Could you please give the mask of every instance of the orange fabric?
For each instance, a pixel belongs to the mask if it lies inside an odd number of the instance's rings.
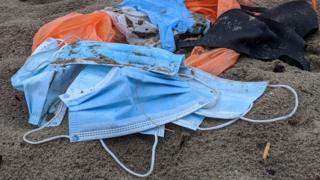
[[[198,46],[196,46],[192,51],[191,56],[190,56],[184,61],[187,65],[201,69],[209,73],[216,75],[218,75],[230,68],[237,62],[240,56],[240,54],[233,50],[224,48],[219,48],[211,50],[208,50],[202,47]]]
[[[195,47],[192,52],[190,57],[189,57],[184,61],[187,65],[201,69],[209,73],[216,75],[220,74],[234,65],[238,61],[240,54],[233,50],[224,48],[219,48],[211,50],[208,50],[202,47]],[[206,16],[211,22],[215,22],[220,15],[229,10],[234,9],[240,9],[240,3],[236,0],[186,0],[186,7],[193,12],[202,14]],[[246,2],[247,4],[248,0],[242,0],[242,3]]]
[[[316,9],[317,11],[317,1],[319,0],[312,0],[312,5],[315,11]]]
[[[44,25],[40,28],[36,34],[33,39],[33,43],[32,50],[33,51],[45,40],[50,37],[59,39],[63,39],[70,43],[76,41],[77,39],[88,40],[104,41],[109,42],[121,42],[125,40],[125,38],[115,27],[110,16],[106,13],[102,11],[96,11],[89,14],[71,13],[65,16],[56,19]]]
[[[202,14],[204,15],[212,22],[216,21],[217,18],[222,14],[227,11],[231,9],[240,8],[240,5],[237,0],[186,0],[186,4],[187,8],[193,12]]]

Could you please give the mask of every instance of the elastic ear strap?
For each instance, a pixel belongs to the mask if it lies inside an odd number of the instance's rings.
[[[154,143],[152,149],[152,153],[150,163],[150,169],[144,174],[137,173],[133,171],[124,165],[117,157],[107,146],[103,140],[104,139],[101,139],[99,140],[104,149],[108,152],[115,161],[126,171],[131,174],[135,176],[141,177],[145,177],[150,175],[153,171],[155,163],[155,159],[156,149],[158,142],[158,137],[155,133],[154,138]]]
[[[50,125],[50,123],[54,121],[58,118],[63,118],[66,111],[65,105],[61,102],[59,105],[57,112],[53,118],[42,126],[40,127],[27,132],[23,135],[23,140],[28,143],[31,144],[39,144],[51,141],[57,139],[63,138],[67,138],[69,139],[71,138],[67,135],[60,135],[52,137],[37,141],[28,140],[27,137],[29,135],[33,133],[41,130]]]
[[[204,131],[215,130],[223,128],[232,124],[241,119],[240,117],[238,118],[236,118],[228,121],[228,122],[221,124],[211,127],[207,127],[203,128],[199,127],[198,130]],[[253,105],[254,104],[250,104],[250,105],[247,111],[242,114],[241,116],[244,116],[246,114],[252,109]]]
[[[239,120],[241,118],[238,118],[230,120],[225,123],[210,127],[206,127],[202,128],[203,127],[198,127],[198,130],[204,131],[215,130],[223,128],[232,124]]]
[[[279,87],[288,89],[294,96],[295,100],[295,104],[293,110],[288,114],[284,116],[274,118],[270,119],[262,120],[257,120],[244,117],[245,116],[239,117],[243,120],[256,123],[266,123],[278,121],[287,119],[293,116],[296,112],[298,108],[299,101],[297,92],[291,87],[287,85],[269,85],[269,87],[273,87],[275,88]]]

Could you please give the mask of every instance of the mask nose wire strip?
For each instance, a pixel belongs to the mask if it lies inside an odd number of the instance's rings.
[[[154,138],[154,143],[152,147],[152,151],[150,163],[150,169],[144,174],[137,173],[133,171],[124,165],[117,157],[108,147],[103,140],[104,139],[99,139],[100,142],[103,147],[118,164],[126,171],[131,174],[135,176],[141,177],[145,177],[150,175],[153,171],[155,163],[156,148],[158,143],[158,137],[155,133]]]
[[[223,128],[232,124],[236,122],[242,118],[239,118],[241,117],[230,120],[225,123],[210,127],[199,127],[198,130],[204,131],[215,130]],[[243,116],[249,112],[250,112],[253,106],[253,104],[250,104],[250,105],[247,111],[241,115]]]
[[[58,139],[62,138],[66,138],[70,139],[71,138],[67,135],[60,135],[47,138],[42,140],[36,141],[29,140],[28,141],[27,136],[33,133],[41,130],[48,126],[52,122],[60,118],[63,118],[65,114],[66,110],[66,106],[62,103],[60,103],[58,108],[57,112],[53,118],[42,126],[40,127],[27,132],[23,135],[23,140],[28,143],[31,144],[39,144],[47,142]]]
[[[297,92],[291,87],[287,85],[269,85],[269,87],[278,88],[278,87],[285,88],[290,91],[294,95],[295,99],[295,104],[293,110],[288,114],[284,116],[274,118],[270,119],[262,120],[258,120],[247,118],[243,116],[240,117],[240,119],[250,122],[257,123],[266,123],[278,121],[287,119],[293,116],[296,112],[298,108],[299,101]]]

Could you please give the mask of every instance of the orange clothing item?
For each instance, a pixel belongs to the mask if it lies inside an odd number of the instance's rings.
[[[225,12],[231,9],[240,9],[240,5],[237,0],[186,0],[186,5],[189,10],[193,12],[205,15],[211,22],[215,22],[218,17]]]
[[[190,57],[189,57],[184,61],[187,65],[201,69],[209,73],[216,75],[220,74],[234,65],[238,61],[240,54],[233,50],[224,48],[219,48],[211,50],[208,50],[202,47],[194,47]],[[240,3],[236,0],[186,0],[186,7],[193,12],[202,14],[206,16],[211,22],[215,22],[220,15],[229,10],[234,9],[240,9]]]
[[[212,50],[208,50],[202,47],[198,46],[196,46],[192,51],[191,56],[190,56],[185,60],[185,64],[189,65],[189,66],[198,68],[215,75],[218,75],[222,73],[226,70],[233,66],[238,60],[240,56],[240,54],[233,50],[225,48],[217,48]]]
[[[33,39],[33,43],[32,50],[33,51],[45,40],[50,37],[52,38],[63,39],[70,43],[80,39],[83,40],[90,40],[110,42],[121,42],[125,41],[125,37],[117,30],[113,23],[111,18],[108,14],[103,11],[96,11],[90,14],[72,13],[56,19],[44,25],[40,28],[36,34]]]
[[[316,9],[317,11],[317,1],[319,0],[312,0],[312,5],[315,11]]]

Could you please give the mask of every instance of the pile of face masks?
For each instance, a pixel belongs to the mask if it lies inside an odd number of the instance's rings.
[[[61,47],[61,41],[54,39],[48,39],[37,48],[24,65],[12,78],[12,83],[15,88],[24,91],[30,116],[29,123],[41,127],[28,132],[24,136],[25,141],[32,144],[38,144],[61,138],[67,138],[72,142],[91,140],[99,140],[107,152],[126,170],[130,173],[137,176],[147,176],[152,172],[155,160],[155,154],[158,138],[164,136],[166,124],[171,123],[193,130],[210,130],[222,128],[235,122],[240,119],[253,122],[268,122],[286,119],[292,116],[298,108],[298,97],[294,90],[288,86],[269,86],[286,88],[292,92],[296,98],[295,107],[289,115],[269,120],[254,120],[244,117],[251,109],[255,100],[261,96],[267,88],[269,82],[244,82],[227,80],[209,74],[203,71],[184,66],[184,55],[177,55],[163,49],[123,44],[98,42],[94,41],[78,41]],[[143,174],[136,173],[124,166],[110,150],[105,143],[104,139],[128,135],[135,133],[141,133],[147,135],[154,135],[155,141],[152,151],[151,167],[147,173]],[[38,141],[32,141],[28,139],[28,135],[47,127],[59,126],[64,116],[68,109],[69,134],[57,136]],[[200,126],[205,117],[225,120],[223,124],[217,126],[204,128]],[[47,118],[49,113],[55,113],[54,117],[48,121]]]
[[[202,131],[219,129],[230,125],[240,120],[256,123],[264,123],[285,120],[294,115],[298,107],[298,96],[294,89],[286,85],[270,85],[267,81],[255,82],[245,82],[228,80],[212,75],[221,73],[235,63],[239,56],[234,50],[224,48],[211,51],[198,46],[187,60],[184,55],[174,54],[175,46],[174,33],[208,33],[202,39],[188,42],[181,41],[178,45],[185,46],[197,45],[218,46],[207,40],[209,36],[217,39],[214,43],[224,42],[233,44],[237,47],[242,47],[232,36],[222,39],[216,36],[215,30],[224,33],[228,31],[226,24],[233,21],[227,18],[247,23],[246,28],[239,29],[248,41],[249,35],[254,38],[269,34],[260,30],[255,37],[250,33],[243,33],[252,31],[255,25],[257,30],[267,28],[262,28],[261,22],[272,23],[271,29],[277,27],[282,19],[278,19],[278,24],[274,24],[265,18],[273,15],[266,12],[260,17],[256,18],[240,10],[228,10],[233,7],[241,7],[236,1],[232,1],[232,7],[224,6],[209,12],[204,9],[214,7],[216,2],[211,2],[210,7],[198,7],[206,4],[207,0],[200,2],[188,1],[188,8],[195,12],[208,12],[206,15],[218,23],[208,30],[206,21],[196,21],[193,15],[185,6],[183,0],[173,0],[161,2],[146,0],[141,1],[125,0],[119,8],[112,7],[86,15],[78,14],[71,14],[44,25],[38,32],[34,39],[33,53],[22,67],[12,78],[12,85],[24,93],[28,108],[29,116],[29,123],[40,127],[27,132],[23,137],[24,141],[31,144],[38,144],[62,138],[66,138],[73,142],[93,140],[99,140],[102,146],[123,169],[135,176],[144,177],[150,175],[154,168],[158,138],[165,136],[165,126],[170,123],[195,131]],[[126,167],[107,146],[105,141],[111,138],[129,135],[136,133],[155,136],[149,170],[145,173],[138,173]],[[270,119],[262,120],[251,119],[245,116],[252,108],[256,100],[263,95],[268,87],[275,88],[284,88],[293,94],[295,101],[292,111],[287,115]],[[68,111],[68,134],[56,136],[37,141],[30,140],[28,135],[46,128],[51,128],[59,126],[63,120]],[[298,23],[289,21],[287,29],[293,34],[300,33],[304,36],[316,27],[312,27],[307,32],[303,32],[304,28],[297,26],[295,31],[289,30]],[[223,123],[212,127],[200,127],[205,118],[218,119]],[[294,7],[298,4],[311,14],[313,13],[309,6],[301,1],[286,6]],[[282,44],[278,37],[270,35],[269,40],[277,47]],[[302,43],[288,43],[304,46],[303,40],[299,37]],[[123,41],[124,37],[129,44],[114,43]],[[189,66],[192,64],[209,72]],[[287,54],[278,51],[277,57]],[[208,62],[213,59],[219,58],[219,62]],[[226,57],[232,58],[232,62],[226,62]],[[271,10],[279,13],[283,8]],[[76,27],[80,27],[88,31],[80,31]],[[252,52],[261,53],[261,49]],[[66,29],[66,22],[71,28]],[[304,56],[302,51],[298,57]],[[90,18],[90,23],[84,20]],[[55,114],[51,119],[49,114]],[[279,29],[278,34],[284,33]],[[218,18],[222,12],[226,12]],[[236,26],[235,21],[232,25]]]

